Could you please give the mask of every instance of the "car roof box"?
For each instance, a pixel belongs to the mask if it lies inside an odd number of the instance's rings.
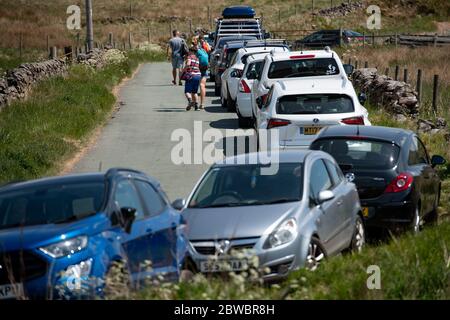
[[[254,18],[256,13],[255,14],[255,10],[252,7],[248,6],[232,6],[224,9],[222,13],[223,18]]]

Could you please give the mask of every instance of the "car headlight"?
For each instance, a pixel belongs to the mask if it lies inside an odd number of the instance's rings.
[[[297,229],[297,224],[295,219],[294,218],[290,218],[282,223],[269,237],[269,241],[270,247],[276,247],[289,242],[293,241],[296,237],[298,232]]]
[[[53,258],[58,258],[70,255],[80,251],[86,247],[88,240],[87,236],[81,236],[72,238],[44,247],[40,248],[41,251]]]

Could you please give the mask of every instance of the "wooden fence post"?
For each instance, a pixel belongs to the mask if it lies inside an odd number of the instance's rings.
[[[131,30],[128,34],[128,40],[130,51],[132,48],[132,35]]]
[[[147,28],[147,40],[149,44],[151,41],[150,28]]]
[[[418,99],[419,103],[421,101],[422,91],[422,71],[423,70],[419,69],[417,71],[417,79],[416,90],[418,94]]]
[[[438,40],[437,32],[434,36],[433,41],[433,46],[436,47],[437,45],[437,38]]]
[[[49,35],[47,35],[46,38],[47,52],[48,55],[50,51],[49,39]]]
[[[398,80],[399,72],[399,67],[397,64],[395,68],[395,73],[394,80],[396,81]]]
[[[24,34],[20,33],[19,38],[19,57],[22,58],[23,50],[23,35]]]
[[[51,48],[50,55],[50,59],[56,59],[57,57],[57,48],[58,47],[54,46]]]
[[[398,43],[398,35],[396,31],[395,36],[395,46],[397,49]]]
[[[368,68],[369,67],[368,62],[369,61],[365,61],[364,68]]]
[[[113,33],[111,31],[109,34],[109,44],[112,48],[113,47],[114,39]]]
[[[438,88],[438,83],[439,77],[438,75],[434,75],[433,82],[433,89],[432,104],[432,108],[435,114],[437,114],[437,106]]]
[[[355,69],[358,69],[358,60],[355,60]]]
[[[314,11],[314,0],[312,0],[311,11],[312,14]]]
[[[389,76],[389,67],[386,67],[384,74],[387,76]]]
[[[408,69],[406,68],[404,69],[403,80],[406,84],[408,80]]]

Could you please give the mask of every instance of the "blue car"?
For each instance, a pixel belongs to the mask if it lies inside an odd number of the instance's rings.
[[[177,280],[187,257],[187,242],[185,236],[185,224],[181,215],[174,209],[157,181],[141,172],[128,169],[113,168],[105,173],[93,173],[41,179],[27,182],[12,183],[0,188],[0,299],[16,298],[24,296],[33,299],[40,299],[102,297],[105,287],[105,278],[113,265],[121,262],[128,268],[123,268],[133,286],[157,275],[164,275],[166,279]]]

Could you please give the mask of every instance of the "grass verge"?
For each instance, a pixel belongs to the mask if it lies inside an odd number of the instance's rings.
[[[450,260],[449,256],[450,238],[450,223],[445,222],[438,226],[426,229],[418,235],[408,234],[387,244],[375,247],[367,247],[362,253],[336,257],[325,262],[315,271],[300,270],[293,273],[287,280],[280,284],[270,286],[264,286],[250,281],[251,275],[244,274],[238,275],[232,275],[228,280],[207,278],[197,274],[191,282],[174,284],[168,283],[161,285],[151,285],[132,295],[127,294],[127,298],[138,299],[270,299],[450,299]],[[369,290],[367,285],[369,276],[374,272],[367,273],[369,266],[378,266],[380,273],[380,289]],[[114,298],[121,298],[124,293],[120,292]]]
[[[120,63],[112,64],[98,71],[82,65],[74,65],[69,68],[68,74],[64,77],[54,77],[42,82],[35,87],[27,100],[14,102],[0,113],[0,182],[29,179],[51,174],[55,174],[62,163],[76,152],[93,130],[104,122],[115,104],[115,98],[111,91],[121,80],[133,72],[141,62],[162,60],[165,56],[159,52],[139,50],[134,50],[127,53],[128,58]]]

